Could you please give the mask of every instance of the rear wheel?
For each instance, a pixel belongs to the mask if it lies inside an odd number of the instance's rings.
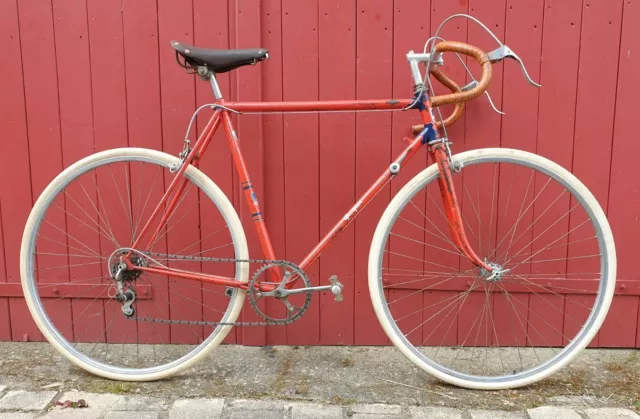
[[[576,177],[555,163],[531,153],[506,149],[481,149],[454,155],[453,160],[462,167],[453,177],[469,241],[480,258],[504,271],[503,275],[494,277],[473,266],[452,243],[440,196],[437,167],[433,165],[416,176],[398,192],[381,218],[373,239],[369,261],[369,286],[374,309],[388,337],[408,358],[422,369],[451,384],[474,389],[498,389],[518,387],[538,381],[569,363],[593,338],[604,320],[614,293],[616,260],[613,238],[605,215],[594,197]]]
[[[107,150],[85,158],[66,169],[42,193],[29,216],[24,232],[21,251],[21,280],[29,309],[43,335],[65,356],[81,368],[107,378],[130,381],[156,380],[175,374],[200,360],[212,349],[223,341],[231,329],[231,325],[213,325],[209,322],[235,322],[246,296],[244,291],[196,281],[131,270],[121,274],[121,281],[112,280],[119,254],[127,253],[174,177],[169,165],[179,162],[177,158],[158,151],[133,148]],[[159,265],[229,277],[240,282],[248,281],[247,263],[207,263],[168,256],[248,259],[248,252],[244,232],[234,208],[220,189],[197,168],[189,166],[184,175],[187,181],[182,197],[155,241],[148,247],[135,249],[132,262],[149,266]]]

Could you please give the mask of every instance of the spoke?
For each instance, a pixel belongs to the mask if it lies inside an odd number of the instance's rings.
[[[167,303],[168,307],[172,307],[180,317],[185,317],[180,314],[180,313],[177,308],[179,305],[177,304],[173,304],[173,306],[164,294],[160,292],[160,293],[164,299]],[[197,335],[197,333],[191,328],[189,329],[196,339],[197,342],[201,341],[201,337]],[[168,320],[172,320],[169,315]],[[186,320],[188,319],[184,318],[180,320]],[[172,291],[168,290],[166,291],[170,292]]]
[[[553,249],[564,246],[567,247],[570,245],[586,241],[588,240],[597,239],[596,235],[583,239],[576,240],[565,243],[561,243],[553,246],[545,247],[545,251],[552,249]],[[532,251],[528,252],[527,252],[520,255],[518,256],[525,256],[530,255],[534,252]]]
[[[194,206],[191,206],[186,212],[183,216],[170,226],[160,233],[152,243],[150,247],[151,249],[162,237],[167,236],[168,238],[168,233],[176,226],[193,210]],[[170,220],[167,220],[167,224],[168,222]]]
[[[517,243],[523,235],[533,227],[541,217],[545,215],[548,210],[567,192],[566,188],[540,215],[534,220],[532,222],[515,240],[514,243]],[[508,256],[508,254],[510,247],[508,247],[505,252],[505,260]]]
[[[413,280],[396,283],[393,283],[389,285],[384,285],[383,288],[388,288],[397,287],[400,285],[404,285],[417,282],[423,281],[428,279],[432,279],[441,278],[445,275],[447,275],[451,273],[443,273],[444,275],[439,275],[423,276],[419,278]],[[467,276],[461,275],[459,275],[455,277],[458,278],[477,278],[477,274],[476,276],[471,275]],[[432,285],[435,286],[441,284],[439,283]],[[465,272],[469,272],[473,270],[474,269],[467,271]],[[382,274],[385,275],[387,274]]]
[[[427,193],[427,197],[430,199],[444,219],[447,223],[447,224],[451,229],[451,224],[442,209],[441,210],[442,203],[438,204],[431,196],[431,195]],[[471,232],[473,236],[476,236],[474,231],[473,230],[469,224],[468,228]],[[462,214],[463,219],[464,219],[464,215]]]
[[[476,323],[481,317],[484,312],[485,307],[483,305],[483,309],[478,315],[475,319],[463,341],[458,347],[459,348],[452,362],[451,368],[453,368],[462,349],[464,347],[467,340]],[[479,329],[478,327],[478,331],[479,333]]]
[[[579,228],[590,220],[589,218],[582,223],[573,229],[569,231],[550,243],[546,246],[531,255],[511,268],[512,270],[531,259],[548,248],[550,246],[567,236]],[[521,251],[528,247],[532,244],[547,231],[554,225],[552,225],[543,232],[524,247],[523,247]],[[519,252],[504,263],[504,266],[521,253]]]
[[[185,300],[192,302],[204,307],[206,305],[202,303],[175,291],[170,290],[171,294],[178,296]],[[167,281],[170,289],[172,283],[176,286],[181,287],[194,288],[201,289],[200,287],[187,285],[184,283],[178,283],[174,281]],[[227,312],[211,307],[206,307],[211,309],[216,312],[224,314]],[[157,277],[161,275],[155,274],[150,274]],[[171,306],[175,308],[175,304]]]
[[[535,172],[532,171],[523,199],[519,213],[514,226],[509,229],[502,240],[496,245],[496,252],[504,241],[509,235],[511,232],[511,238],[507,247],[507,249],[511,247],[519,222],[533,205],[537,199],[548,185],[552,181],[550,177],[546,183],[540,191],[534,198],[530,204],[524,209],[525,200],[530,188],[532,182],[534,177]]]
[[[158,178],[158,174],[160,173],[160,167],[158,167],[155,174],[153,182],[146,199],[142,209],[137,220],[134,232],[137,233],[137,231],[143,218],[143,216],[151,196]]]
[[[394,255],[404,257],[410,259],[419,261],[441,267],[446,269],[450,269],[453,273],[455,268],[453,268],[440,264],[422,259],[394,252],[387,250],[385,250],[385,252]]]
[[[92,207],[96,212],[99,218],[99,220],[103,222],[113,242],[117,243],[117,247],[120,247],[116,240],[113,232],[110,227],[106,221],[102,216],[86,190],[80,181],[79,184]]]
[[[102,291],[78,314],[74,314],[73,319],[69,325],[63,330],[61,332],[63,335],[72,328],[75,323],[75,321],[79,319],[96,301],[103,294],[106,289]],[[103,309],[96,316],[100,315],[105,309],[105,305],[103,305]],[[69,307],[71,307],[73,300],[69,302]],[[86,294],[90,289],[88,289],[82,294]],[[101,285],[100,283],[95,286]],[[91,287],[94,288],[96,287]]]
[[[65,210],[57,205],[54,206],[59,209],[87,227],[88,228],[112,242],[117,245],[117,243],[110,237],[104,234],[100,231],[92,227],[85,222],[79,219],[79,218]]]
[[[115,236],[108,217],[107,208],[104,204],[100,193],[100,189],[98,186],[96,176],[93,177],[93,178],[97,193],[99,202],[99,206],[104,209],[104,215],[105,215],[104,219],[109,231],[111,231],[114,236],[114,240],[119,243],[115,237]],[[118,243],[118,249],[120,247],[121,247]],[[98,210],[98,214],[100,213]]]
[[[456,255],[456,256],[459,255],[459,252],[454,252],[450,250],[437,246],[414,239],[398,234],[391,232],[390,231],[389,235],[398,237],[426,246],[438,249],[443,251],[449,253]]]
[[[72,284],[78,284],[84,281],[91,281],[97,279],[102,279],[107,277],[105,276],[98,276],[100,277],[85,278],[74,280],[63,282],[51,283],[47,283],[39,282],[37,289],[41,289],[53,287],[57,287]],[[98,283],[90,282],[86,285],[103,285],[102,281]],[[60,298],[67,298],[66,296]]]
[[[409,201],[416,210],[419,213],[423,216],[425,220],[429,222],[436,231],[440,234],[438,235],[428,230],[424,227],[420,226],[405,218],[399,215],[399,219],[401,219],[419,228],[435,237],[440,239],[450,244],[454,250],[459,252],[457,248],[454,244],[435,224],[432,220],[428,217],[411,201]]]
[[[538,360],[538,362],[541,362],[540,358],[533,345],[527,329],[524,325],[519,315],[520,313],[515,306],[512,301],[510,295],[498,280],[498,285],[501,289],[503,294],[508,301],[512,308],[516,317],[524,332],[525,336],[525,346],[528,342],[533,350],[534,354]],[[521,366],[524,370],[523,360],[520,351],[518,343],[517,335],[514,333],[516,340],[516,346],[518,349],[518,353],[520,360]],[[512,324],[512,330],[513,328],[513,322]]]
[[[208,252],[209,252],[225,247],[233,245],[233,241],[229,243],[218,246],[213,247],[199,252],[188,255],[189,256],[203,255]]]
[[[190,207],[186,214],[185,214],[175,223],[170,226],[168,226],[171,220],[191,190],[192,183],[189,183],[183,192],[182,196],[178,202],[165,222],[163,227],[165,227],[164,231],[158,234],[158,235],[149,247],[150,249],[163,237],[177,225],[196,205]],[[166,214],[167,208],[165,208],[164,214]]]
[[[474,212],[476,215],[478,222],[478,237],[477,235],[479,242],[479,252],[482,253],[482,247],[481,245],[484,228],[482,224],[479,212],[474,203],[470,193],[465,182],[464,187],[466,192],[469,198],[470,203]]]
[[[497,196],[496,192],[497,190],[497,178],[496,173],[498,168],[498,164],[494,164],[494,180],[492,194],[490,213],[490,222],[489,229],[488,234],[489,232],[489,238],[487,246],[487,254],[492,254],[491,247],[491,242],[493,223],[493,210],[495,206],[495,200]],[[497,219],[496,222],[497,224]]]
[[[456,299],[455,299],[446,306],[421,323],[413,329],[404,335],[406,336],[410,335],[414,331],[421,327],[426,323],[435,317],[447,308],[458,301],[459,299],[463,297],[463,294],[467,294],[471,292],[472,291],[480,285],[476,285],[474,289],[473,287],[463,293],[458,294]],[[393,300],[395,301],[389,303],[388,305],[391,305],[393,303],[397,302],[399,300]],[[437,303],[438,304],[439,304],[447,300],[443,300]]]
[[[414,295],[422,292],[436,286],[441,284],[451,279],[459,277],[460,273],[459,275],[455,275],[447,278],[437,283],[427,287],[418,290],[412,293],[410,293],[405,296],[390,303],[388,304],[390,305],[397,302]]]
[[[56,256],[73,257],[98,258],[104,260],[108,259],[107,257],[97,256],[86,254],[65,254],[61,253],[43,252],[39,252],[37,251],[33,254],[42,255]]]
[[[219,229],[212,233],[211,233],[197,241],[190,245],[184,248],[177,252],[176,253],[176,254],[180,254],[186,250],[200,243],[204,240],[212,236],[225,229],[229,229],[228,228],[227,224],[225,226]]]
[[[497,329],[492,315],[491,318],[492,329],[494,333],[494,337],[496,341],[497,349],[500,359],[503,370],[504,371],[506,371],[505,364],[504,366],[504,361],[501,354],[499,340],[497,332]],[[494,285],[492,282],[491,287],[491,292],[493,292],[493,289]],[[495,297],[494,299],[494,313],[495,311]]]
[[[92,252],[86,252],[88,251],[73,246],[67,243],[61,242],[50,238],[39,233],[38,237],[52,242],[69,248],[85,254],[89,257],[102,257],[96,253],[92,249],[88,249]],[[43,253],[41,252],[37,252],[37,251],[33,253]]]
[[[91,221],[97,225],[97,229],[90,226],[80,219],[64,209],[57,205],[55,206],[62,211],[70,215],[75,219],[82,223],[84,225],[100,234],[108,240],[113,242],[117,244],[113,238],[113,234],[101,227],[99,223],[91,217],[83,207],[79,205],[79,203],[68,194],[66,190],[63,190],[64,195],[76,205],[86,216]],[[104,234],[101,234],[103,230]]]
[[[538,295],[536,292],[531,290],[527,285],[535,286],[545,291],[546,294],[551,294],[558,297],[565,298],[565,295],[560,294],[549,289],[543,286],[530,281],[524,277],[514,274],[517,278],[526,283],[527,284],[521,284],[535,294]],[[573,304],[575,304],[590,311],[592,310],[592,307],[588,307],[576,302]],[[565,289],[569,291],[577,291],[577,289],[568,288],[562,287],[555,287],[557,288],[561,288]]]
[[[85,262],[73,264],[61,265],[52,267],[48,267],[39,269],[34,269],[34,272],[41,271],[43,271],[55,269],[72,267],[81,266],[93,265],[105,263],[103,261],[99,261],[97,262]]]
[[[460,293],[456,293],[450,297],[445,298],[427,306],[414,311],[396,319],[396,323],[409,317],[413,316],[413,315],[424,311],[454,299],[456,300],[460,298]],[[390,306],[399,300],[395,300],[388,303],[388,306]]]
[[[128,168],[129,163],[125,163],[124,166],[125,177],[126,183],[127,201],[129,209],[130,219],[129,219],[131,231],[131,235],[132,239],[131,243],[133,243],[134,237],[134,230],[133,219],[134,221],[132,202],[131,203],[132,198],[130,181],[131,181]]]
[[[545,323],[545,324],[556,332],[568,341],[571,341],[571,339],[567,338],[562,331],[558,330],[555,326],[551,325],[547,320],[534,311],[532,310],[528,310],[528,311],[537,317]],[[533,328],[538,334],[539,336],[543,338],[549,347],[549,348],[553,348],[552,347],[546,340],[543,335],[539,333],[531,323],[529,323],[529,326]],[[525,304],[516,299],[515,301],[520,304],[523,305]],[[537,293],[533,292],[535,295],[539,295]]]
[[[438,354],[440,350],[444,345],[444,341],[449,333],[453,325],[454,321],[452,321],[444,334],[442,339],[434,355],[434,360],[437,359]],[[471,288],[469,292],[464,292],[464,297],[460,304],[458,304],[458,308],[456,313],[453,319],[457,319],[467,299],[470,294]],[[439,326],[439,324],[431,333],[427,338],[428,339],[435,331]],[[476,288],[480,286],[479,283]],[[444,321],[444,317],[441,322]],[[449,316],[447,315],[445,318]],[[426,343],[426,338],[425,341]]]
[[[559,258],[540,260],[530,261],[529,263],[533,264],[534,263],[543,263],[557,261],[563,260],[584,259],[590,258],[599,257],[602,255],[600,254],[594,254],[592,255],[576,256],[563,258]]]
[[[119,199],[121,203],[125,214],[128,214],[127,207],[125,206],[123,198],[118,186],[115,177],[115,173],[114,175],[113,170],[110,164],[106,167],[108,167],[111,173],[111,176],[116,190],[118,194]],[[133,238],[133,222],[130,216],[129,220],[130,230],[132,236]]]
[[[75,238],[75,237],[64,231],[46,219],[44,219],[44,221],[73,240],[77,243],[84,247],[92,254],[99,256],[95,251],[82,242]]]

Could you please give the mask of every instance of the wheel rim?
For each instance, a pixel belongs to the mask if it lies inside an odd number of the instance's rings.
[[[406,228],[400,232],[394,230],[399,223],[410,225],[415,231],[422,227],[424,239],[430,236],[427,227],[436,235],[449,234],[443,215],[436,207],[441,205],[438,193],[433,201],[420,185],[437,192],[437,172],[413,189],[397,208],[386,228],[378,256],[379,297],[382,302],[382,314],[388,318],[393,334],[414,361],[424,368],[456,384],[504,387],[506,383],[524,382],[536,377],[541,377],[565,364],[585,346],[598,329],[610,302],[609,258],[602,225],[598,222],[593,209],[574,185],[562,180],[557,173],[535,162],[510,157],[502,151],[493,155],[483,154],[473,157],[468,153],[456,158],[463,164],[462,173],[454,175],[456,190],[462,206],[463,220],[470,242],[483,260],[489,248],[511,248],[518,243],[528,243],[529,249],[519,254],[517,250],[501,260],[503,269],[512,269],[502,281],[489,282],[466,261],[460,262],[457,249],[441,237],[416,243],[418,238],[409,236]],[[491,201],[490,208],[508,207],[503,191],[507,184],[525,183],[519,190],[522,196],[531,195],[532,209],[518,208],[514,219],[529,212],[530,221],[542,222],[554,215],[553,210],[544,211],[544,194],[535,195],[532,191],[552,192],[551,183],[562,186],[573,198],[546,199],[552,208],[564,199],[568,200],[573,214],[579,207],[590,222],[580,224],[583,220],[574,214],[567,217],[565,232],[569,232],[564,247],[567,252],[575,252],[577,243],[582,247],[589,236],[577,237],[586,224],[591,227],[599,254],[598,284],[588,283],[586,287],[597,294],[586,297],[574,294],[582,289],[568,289],[560,280],[577,278],[595,280],[575,271],[574,253],[567,253],[564,270],[542,269],[538,266],[561,262],[542,258],[545,253],[562,250],[534,248],[530,241],[538,242],[548,233],[558,229],[560,223],[549,222],[545,228],[531,231],[528,239],[519,237],[529,223],[512,231],[506,229],[508,240],[501,243],[496,218],[483,225],[471,218],[481,219],[483,205],[474,204],[474,196],[489,196],[484,201]],[[504,317],[496,327],[495,314],[506,313],[505,307],[512,310],[511,322],[517,324],[519,319],[520,340],[504,340]],[[559,315],[540,315],[532,309],[540,307],[552,312],[556,309],[582,311],[581,315],[563,313],[562,322],[581,322],[580,327],[564,325],[553,327]],[[504,166],[518,162],[524,169],[541,171],[531,181],[526,177],[508,177]],[[421,215],[423,224],[402,215],[410,208],[417,213],[420,206],[414,202],[420,194],[424,195]],[[484,163],[494,163],[496,176],[487,189],[487,170],[472,172],[472,168],[487,167]],[[448,254],[450,262],[459,263],[457,272],[443,275]],[[409,247],[398,242],[412,242],[415,247],[423,246],[423,250],[407,254]],[[412,269],[400,270],[399,259],[409,260]],[[484,251],[480,238],[482,229],[494,232],[484,236]],[[441,224],[426,219],[427,214],[441,218]],[[518,282],[522,287],[522,293],[509,292]],[[448,293],[441,291],[456,280],[458,291],[454,285]],[[585,313],[585,303],[591,298],[593,306]],[[551,287],[543,291],[539,282],[551,283]],[[528,277],[517,271],[528,265]],[[471,315],[470,306],[478,306],[478,300],[480,304],[475,315]],[[545,355],[539,346],[540,342],[548,343]],[[435,265],[419,255],[431,255]],[[499,290],[501,298],[496,305],[495,294]],[[543,175],[547,177],[549,184],[539,181]],[[410,275],[425,275],[420,279],[411,279]],[[448,344],[455,349],[437,349]],[[556,242],[556,248],[562,247],[563,239]],[[521,265],[510,268],[514,259]],[[477,186],[480,193],[470,189],[470,185]],[[508,219],[509,210],[503,214],[503,219]],[[478,320],[482,317],[485,321],[484,328]],[[549,338],[549,331],[555,332],[555,336]],[[461,279],[466,289],[459,288]],[[526,184],[534,185],[527,192]],[[489,257],[486,262],[497,263]],[[523,326],[523,319],[531,323]],[[485,359],[478,357],[484,351]],[[415,269],[421,262],[423,268]],[[489,363],[492,354],[494,364]]]
[[[142,227],[142,219],[149,216],[173,175],[169,174],[169,162],[172,158],[161,153],[127,153],[99,159],[70,172],[44,199],[39,216],[34,225],[27,248],[29,257],[26,264],[27,286],[35,304],[29,305],[44,327],[43,333],[73,361],[96,372],[135,377],[157,375],[190,363],[214,341],[220,341],[228,332],[229,326],[197,326],[157,324],[153,322],[140,326],[142,322],[134,319],[123,320],[122,305],[105,296],[110,290],[105,260],[109,251],[105,243],[111,242],[112,247],[119,245],[126,230],[131,232],[127,243]],[[160,238],[149,250],[160,253],[193,254],[197,256],[230,257],[243,253],[241,242],[232,228],[220,228],[212,220],[216,209],[217,222],[228,226],[231,221],[191,167],[184,175],[190,180],[183,199],[161,233]],[[227,295],[222,287],[200,283],[176,284],[177,278],[168,279],[144,273],[133,286],[140,297],[136,302],[136,315],[161,319],[203,321],[234,321],[245,294],[235,289]],[[195,213],[207,211],[209,225],[191,223],[191,234],[196,227],[198,231],[195,244],[174,243],[173,248],[167,243],[172,230],[184,230],[188,220],[193,217],[193,205],[195,200]],[[155,169],[153,186],[136,198],[135,190],[150,171],[133,166],[146,165]],[[227,266],[222,270],[202,270],[209,273],[222,274],[246,281],[240,273],[246,270]],[[118,231],[113,218],[115,214],[126,215],[131,221]],[[35,278],[38,265],[40,277],[44,271],[67,271],[67,275],[59,273],[53,278]],[[86,237],[88,233],[93,236],[98,249],[82,244],[78,237]],[[67,255],[37,250],[52,245],[68,250]],[[168,266],[195,270],[196,262],[184,267],[177,261],[164,260]],[[64,318],[52,308],[66,310],[66,318],[73,317],[72,324],[63,325]],[[111,207],[107,203],[109,194],[98,191],[111,181]],[[86,278],[86,268],[100,270],[99,276]],[[67,237],[63,240],[43,235],[44,231]],[[94,321],[78,327],[80,319],[93,317]],[[65,264],[52,265],[55,258],[67,258]],[[81,187],[73,187],[77,179],[85,179]],[[95,195],[87,189],[93,180]],[[51,220],[64,221],[62,229]],[[114,332],[115,324],[121,326],[122,333]],[[197,328],[199,332],[185,331],[186,327]],[[72,225],[76,228],[84,231],[72,234]],[[179,286],[190,287],[179,294]],[[100,332],[95,328],[101,324],[105,328]],[[227,235],[219,241],[221,230]],[[86,263],[90,253],[94,260]],[[50,217],[56,211],[64,214]],[[129,186],[117,186],[121,181]],[[120,352],[110,349],[117,346]],[[85,205],[93,200],[95,205]]]

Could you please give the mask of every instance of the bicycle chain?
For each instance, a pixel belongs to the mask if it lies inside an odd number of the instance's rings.
[[[238,263],[256,263],[280,265],[292,267],[295,269],[300,269],[297,265],[291,262],[282,260],[246,259],[221,258],[209,257],[199,257],[180,255],[176,255],[152,252],[139,252],[147,256],[154,257],[162,257],[173,260],[185,260],[203,262]],[[128,319],[154,323],[173,324],[184,324],[208,326],[265,326],[277,326],[290,324],[294,322],[297,318],[288,321],[272,322],[251,321],[243,322],[229,322],[176,320],[158,319],[147,317],[131,317]]]

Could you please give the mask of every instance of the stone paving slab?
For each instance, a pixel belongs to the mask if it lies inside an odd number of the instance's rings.
[[[575,410],[564,408],[547,406],[537,407],[539,408],[529,409],[527,412],[531,419],[583,419]]]
[[[225,403],[224,399],[183,399],[175,401],[170,411],[169,416],[170,419],[179,419],[183,418],[198,419],[210,419],[219,418],[222,414]]]
[[[121,396],[116,400],[110,410],[121,411],[153,411],[165,408],[167,403],[163,399],[150,397],[138,396]]]
[[[285,405],[286,409],[291,411],[291,419],[343,419],[343,408],[340,406],[334,406],[312,403],[292,402]]]
[[[462,411],[457,409],[440,407],[410,407],[410,411],[412,419],[462,419]]]
[[[5,410],[13,410],[36,411],[45,409],[49,403],[53,400],[57,393],[56,391],[33,392],[29,392],[22,390],[16,391],[8,391],[0,400],[0,411]]]
[[[104,417],[104,419],[158,419],[159,415],[159,412],[147,411],[113,411],[107,413]]]
[[[472,410],[468,412],[472,419],[526,419],[526,414],[523,412],[511,412],[507,411],[487,410]]]
[[[0,419],[32,419],[36,417],[37,413],[17,412],[11,412],[9,413],[0,413]]]
[[[626,409],[616,408],[602,408],[598,409],[588,409],[584,412],[589,419],[640,419],[639,415],[631,411]]]
[[[173,402],[161,398],[135,395],[100,394],[71,391],[61,394],[51,391],[40,391],[32,392],[21,390],[5,391],[0,393],[0,419],[175,419],[182,418],[205,419],[409,419],[640,419],[640,415],[628,408],[601,408],[550,406],[543,406],[526,411],[472,410],[428,406],[422,407],[393,404],[360,404],[345,406],[307,402],[271,400],[260,400],[209,398],[180,399]],[[78,409],[54,406],[47,408],[53,401],[75,400],[84,399],[90,407]]]

